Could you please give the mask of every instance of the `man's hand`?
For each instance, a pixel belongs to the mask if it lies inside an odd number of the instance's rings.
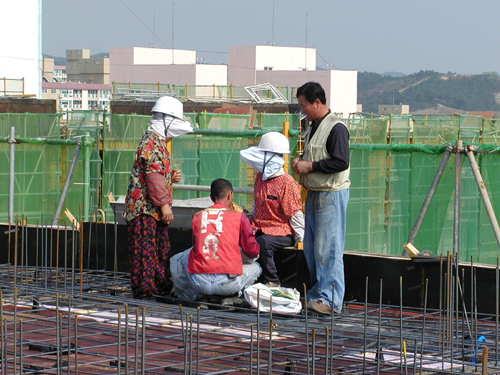
[[[181,170],[173,169],[171,175],[171,183],[176,183],[180,181],[181,177]]]
[[[161,206],[161,210],[162,214],[161,220],[167,224],[170,224],[174,218],[173,212],[172,209],[169,204],[166,204]]]
[[[292,160],[292,170],[299,175],[303,175],[308,173],[308,172],[312,171],[312,162],[304,161],[300,158],[298,157]]]

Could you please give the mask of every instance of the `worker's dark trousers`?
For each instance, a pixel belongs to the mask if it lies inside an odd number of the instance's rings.
[[[271,282],[279,283],[280,281],[277,271],[274,258],[274,252],[282,249],[282,248],[294,245],[294,240],[292,235],[286,236],[275,236],[264,234],[259,230],[256,234],[256,240],[260,247],[260,252],[258,261],[262,268],[262,283]]]

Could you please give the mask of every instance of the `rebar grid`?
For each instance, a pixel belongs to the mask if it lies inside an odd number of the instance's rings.
[[[206,304],[205,308],[158,302],[132,299],[128,274],[92,269],[82,261],[82,253],[97,254],[103,249],[91,248],[91,241],[66,228],[36,227],[35,259],[28,259],[34,250],[28,248],[28,227],[16,225],[7,247],[14,250],[8,264],[0,265],[0,331],[0,375],[23,373],[66,374],[240,374],[411,374],[500,373],[498,337],[498,309],[495,315],[478,314],[474,272],[471,282],[471,311],[466,311],[461,294],[466,279],[453,268],[455,260],[449,256],[444,267],[441,260],[442,306],[438,309],[417,309],[382,304],[382,280],[380,280],[380,300],[379,304],[347,303],[340,314],[318,316],[305,308],[301,314],[289,316],[265,313],[251,309]],[[499,268],[497,264],[496,300],[498,306],[499,286]],[[403,288],[400,280],[400,301],[403,301]],[[65,268],[58,264],[58,259],[64,259]],[[424,302],[427,298],[428,285],[426,280]],[[63,255],[53,250],[63,247]],[[369,283],[366,279],[366,295]]]
[[[234,374],[238,373],[261,374],[327,374],[350,373],[355,374],[478,373],[484,365],[489,374],[500,373],[496,341],[497,329],[494,316],[469,317],[468,325],[463,316],[451,320],[452,330],[449,336],[445,317],[438,310],[410,309],[395,306],[353,303],[347,304],[342,313],[331,316],[317,315],[305,310],[302,314],[289,316],[257,312],[253,309],[208,305],[208,309],[132,299],[126,278],[115,279],[104,273],[92,272],[92,278],[83,277],[94,285],[66,294],[62,282],[56,289],[54,281],[42,279],[31,283],[30,288],[13,286],[13,271],[4,267],[0,273],[2,284],[0,317],[2,337],[0,344],[0,374],[30,373],[59,374]],[[18,276],[37,273],[35,268],[24,267]],[[473,345],[472,337],[483,336],[486,341]],[[487,349],[489,354],[487,362],[481,363]],[[60,272],[57,276],[66,275],[71,278],[71,272]]]

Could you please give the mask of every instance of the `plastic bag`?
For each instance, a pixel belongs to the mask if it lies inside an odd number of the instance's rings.
[[[258,307],[260,312],[267,312],[271,311],[275,313],[288,314],[298,314],[302,309],[302,305],[300,301],[300,293],[294,288],[288,288],[282,287],[270,288],[263,284],[258,283],[244,289],[245,300],[254,308]],[[259,292],[259,300],[256,298]]]

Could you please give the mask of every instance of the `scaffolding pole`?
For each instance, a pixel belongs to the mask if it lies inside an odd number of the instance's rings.
[[[10,127],[10,134],[8,142],[9,144],[9,195],[8,212],[8,216],[11,222],[14,216],[14,186],[15,164],[15,142],[16,144],[15,135],[15,127]]]

